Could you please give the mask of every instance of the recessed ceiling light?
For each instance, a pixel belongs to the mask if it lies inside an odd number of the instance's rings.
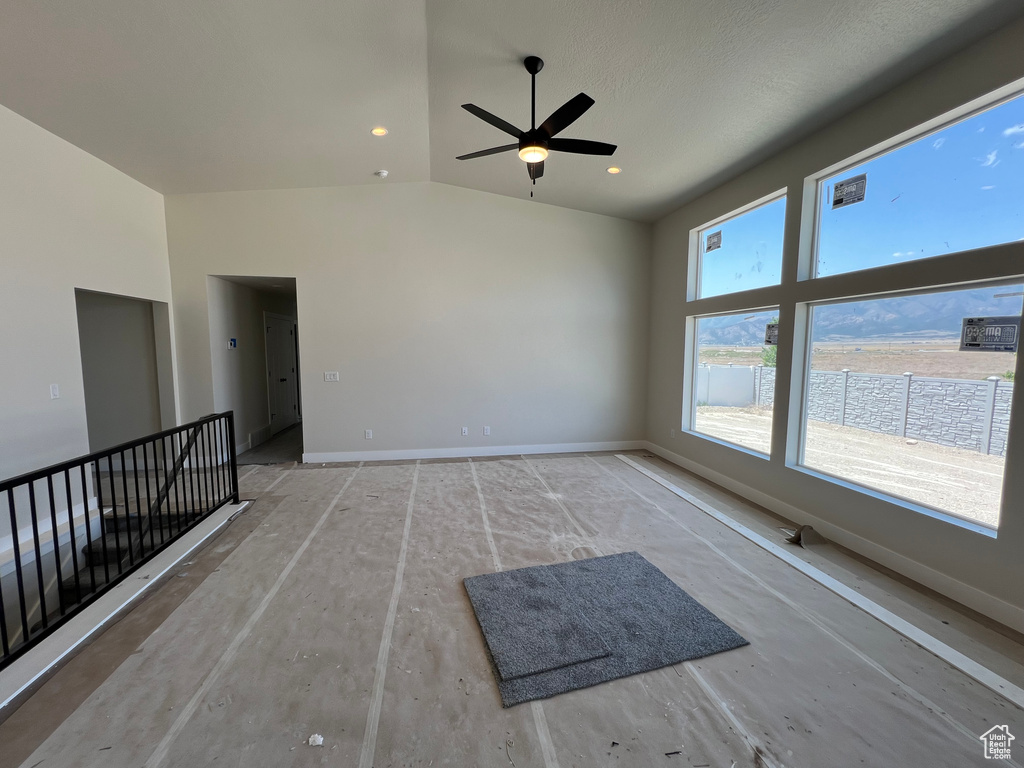
[[[621,168],[620,168],[616,166],[612,166],[607,168],[607,172],[610,174],[618,174],[621,172]]]
[[[383,136],[388,134],[388,130],[381,126],[379,126],[372,129],[371,132],[374,136]]]

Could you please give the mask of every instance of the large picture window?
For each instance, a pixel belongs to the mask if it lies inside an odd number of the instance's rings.
[[[1023,95],[945,127],[819,181],[815,276],[827,276],[1024,240],[1024,107]]]
[[[809,364],[806,374],[802,464],[809,468],[993,528],[998,526],[1016,357],[1008,351],[960,351],[962,319],[988,316],[1021,317],[1024,285],[1003,285],[823,304],[811,308]]]
[[[808,176],[802,188],[800,242],[784,243],[786,196],[777,192],[691,231],[684,313],[687,319],[682,421],[683,431],[742,451],[737,467],[754,456],[767,459],[783,478],[797,472],[863,492],[865,498],[944,520],[983,535],[996,536],[1000,522],[1007,453],[1014,461],[1010,431],[1021,415],[1011,413],[1015,380],[1022,369],[1016,351],[961,347],[961,329],[990,325],[1019,329],[1024,297],[1024,98],[1004,90],[979,111],[977,102],[930,121],[914,135],[907,133]],[[765,329],[782,317],[788,319],[777,347],[766,343]],[[889,269],[894,264],[939,257],[918,269]],[[775,401],[786,404],[787,419],[774,421]],[[709,461],[720,461],[720,448],[708,446]]]

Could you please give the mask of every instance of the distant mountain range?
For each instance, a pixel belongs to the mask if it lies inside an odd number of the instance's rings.
[[[1018,285],[911,296],[818,307],[814,312],[813,341],[817,342],[891,339],[924,340],[959,338],[963,317],[1020,315],[1022,300],[1020,295],[995,298],[996,294],[1018,293],[1022,290]],[[767,316],[761,312],[755,316],[745,314],[702,319],[700,323],[699,343],[707,345],[720,346],[758,346],[762,344]]]

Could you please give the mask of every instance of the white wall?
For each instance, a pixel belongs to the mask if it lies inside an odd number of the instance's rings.
[[[152,303],[94,292],[77,291],[77,313],[90,450],[96,452],[161,430],[161,414],[157,357]]]
[[[214,400],[207,293],[209,274],[286,275],[297,278],[305,452],[341,458],[348,453],[636,440],[643,438],[646,385],[650,226],[433,183],[383,184],[378,186],[167,196],[166,206],[176,314],[180,394],[184,419],[211,411]],[[341,383],[325,383],[323,371],[340,371]],[[373,441],[364,440],[363,429],[373,429]],[[482,437],[482,426],[491,426],[491,437]]]
[[[1007,454],[1004,513],[996,539],[850,489],[786,466],[786,447],[792,448],[792,408],[786,388],[776,390],[771,461],[767,461],[679,430],[682,412],[683,364],[685,317],[694,311],[686,300],[689,230],[782,188],[789,187],[782,287],[750,291],[750,306],[782,306],[777,375],[785,388],[793,363],[797,303],[814,299],[817,286],[796,281],[804,178],[1024,76],[1024,59],[1019,54],[1024,22],[1018,22],[925,73],[657,222],[654,245],[648,433],[658,452],[798,522],[813,523],[839,542],[1024,631],[1024,413],[1024,386],[1015,393],[1015,418]],[[926,265],[935,283],[963,279],[960,261],[936,259],[887,267],[887,284],[881,285],[875,272],[828,277],[833,295],[854,295],[915,284]],[[975,260],[976,277],[1024,269],[1024,242],[996,248]],[[720,311],[721,300],[703,300],[701,311]]]
[[[295,299],[262,291],[210,275],[207,282],[210,334],[211,369],[213,386],[213,408],[218,412],[234,410],[236,449],[239,453],[249,448],[250,434],[270,427],[264,322],[264,312],[271,312],[295,319]],[[232,338],[237,339],[237,347],[229,350],[227,343]]]
[[[163,196],[8,110],[0,106],[0,328],[0,360],[4,360],[0,388],[0,478],[7,478],[88,452],[89,447],[76,315],[75,287],[165,302],[171,301]],[[60,399],[51,400],[49,388],[54,382],[60,386]]]

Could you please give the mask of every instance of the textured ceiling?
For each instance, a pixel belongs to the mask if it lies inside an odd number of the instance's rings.
[[[1024,12],[1020,0],[520,0],[300,0],[259,2],[192,0],[95,0],[86,4],[54,0],[5,0],[0,35],[0,103],[163,193],[322,186],[433,180],[525,199],[531,191],[525,168],[513,153],[460,162],[453,157],[513,140],[458,108],[470,101],[522,127],[529,127],[529,78],[519,61],[531,53],[547,62],[538,79],[538,121],[580,90],[597,99],[596,106],[561,135],[619,144],[613,161],[625,170],[615,178],[605,172],[609,159],[552,154],[535,189],[538,202],[650,221],[701,189],[725,178]],[[382,140],[368,134],[375,124],[392,131]],[[371,175],[381,167],[391,172],[384,182]]]

